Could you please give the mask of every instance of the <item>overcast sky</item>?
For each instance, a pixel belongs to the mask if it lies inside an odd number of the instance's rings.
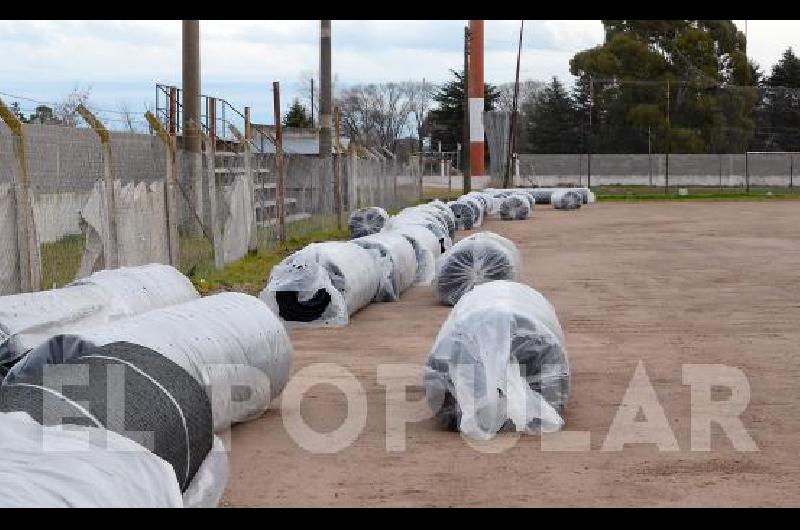
[[[116,109],[121,102],[138,111],[154,103],[156,82],[180,85],[181,21],[0,21],[0,45],[4,60],[0,75],[0,91],[43,101],[56,101],[77,85],[92,87],[91,101],[97,108]],[[227,99],[237,107],[252,106],[255,121],[271,121],[271,81],[282,81],[284,109],[298,93],[300,78],[318,70],[319,21],[201,21],[201,62],[204,93]],[[341,84],[415,79],[439,82],[447,78],[450,67],[460,69],[463,62],[463,21],[332,21],[333,70]],[[523,79],[547,79],[555,75],[570,83],[568,61],[576,52],[603,42],[603,27],[598,20],[537,20],[525,22],[521,75]],[[519,21],[485,21],[485,78],[490,83],[513,81]],[[800,47],[796,21],[760,21],[748,21],[749,54],[767,72],[787,46]],[[21,101],[23,108],[32,108],[36,103]],[[745,21],[735,21],[743,31]]]

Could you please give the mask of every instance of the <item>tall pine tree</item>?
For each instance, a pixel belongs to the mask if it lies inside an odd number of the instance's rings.
[[[304,128],[308,128],[312,127],[311,120],[306,111],[305,107],[301,104],[296,97],[284,118],[282,123],[283,127]]]
[[[527,144],[525,152],[536,153],[572,153],[579,152],[581,148],[581,140],[578,116],[575,103],[563,85],[557,78],[553,77],[551,82],[540,92],[522,104],[523,125],[526,132]]]

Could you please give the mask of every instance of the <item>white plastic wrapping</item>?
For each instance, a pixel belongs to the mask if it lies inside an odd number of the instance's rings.
[[[450,237],[448,227],[444,217],[435,207],[428,208],[408,208],[403,210],[391,218],[387,224],[386,229],[390,231],[401,225],[412,224],[422,226],[431,231],[440,244],[440,252],[444,252],[452,246],[452,238]]]
[[[500,218],[504,220],[522,220],[527,219],[531,211],[531,200],[527,195],[517,194],[515,193],[503,199],[502,200],[499,210]]]
[[[473,229],[474,225],[475,216],[473,207],[465,202],[456,201],[452,201],[447,204],[453,213],[455,220],[457,230],[469,230]]]
[[[166,461],[129,439],[101,428],[71,425],[67,428],[60,426],[43,427],[23,412],[0,413],[0,506],[5,507],[183,507],[183,501],[173,469]]]
[[[360,246],[370,252],[381,274],[378,290],[374,298],[375,301],[395,301],[399,299],[401,293],[413,284],[417,268],[417,262],[413,246],[404,236],[397,232],[386,231],[354,239],[350,241]]]
[[[356,238],[380,232],[389,218],[388,214],[382,207],[369,207],[355,210],[350,214],[348,225],[351,238]]]
[[[513,427],[517,430],[532,433],[557,431],[565,424],[561,416],[569,396],[569,364],[562,331],[552,305],[538,292],[526,285],[510,281],[498,280],[479,285],[463,296],[453,309],[440,330],[425,368],[424,379],[427,400],[438,419],[451,429],[457,429],[469,437],[486,440],[491,438],[501,429]]]
[[[64,288],[0,297],[0,363],[6,363],[22,357],[31,349],[51,336],[71,327],[96,325],[139,314],[146,311],[199,298],[199,294],[188,279],[173,267],[159,264],[151,264],[142,266],[99,271]]]
[[[183,506],[187,508],[210,508],[217,507],[222,498],[228,479],[230,471],[228,451],[219,436],[214,436],[212,448],[206,457],[186,490],[182,496]]]
[[[447,223],[450,237],[452,238],[455,233],[456,229],[456,222],[455,217],[452,211],[448,206],[448,205],[438,199],[432,201],[427,205],[439,210],[445,219]]]
[[[469,195],[465,195],[461,197],[456,201],[468,204],[472,208],[473,212],[473,228],[477,228],[480,227],[483,221],[484,213],[484,208],[483,203],[476,198]]]
[[[442,254],[440,242],[437,239],[429,230],[422,226],[414,224],[404,224],[391,228],[391,231],[398,233],[405,237],[411,244],[415,254],[417,266],[414,282],[415,285],[430,285],[435,276],[436,270],[436,260]]]
[[[259,297],[289,326],[346,326],[349,322],[349,316],[370,303],[379,289],[381,274],[373,259],[367,250],[351,242],[325,242],[311,244],[289,256],[273,268],[267,285]]]
[[[551,203],[555,209],[572,210],[580,208],[583,201],[581,194],[574,190],[568,189],[560,190],[554,191],[551,197]]]
[[[463,239],[457,243],[439,260],[434,285],[439,300],[446,305],[454,305],[466,293],[477,285],[494,280],[517,280],[520,274],[522,265],[521,255],[514,244],[508,239],[491,232],[479,232]]]
[[[60,337],[55,337],[37,347],[11,370],[11,374],[19,374],[49,362],[60,362],[81,355],[87,348],[122,341],[145,346],[175,362],[206,387],[211,401],[214,431],[219,432],[232,424],[258,417],[268,408],[270,401],[282,391],[289,378],[293,351],[289,337],[279,319],[257,298],[241,293],[228,292],[206,297],[100,325],[75,327],[63,331],[75,338],[62,345],[55,344]],[[232,389],[245,386],[249,389],[245,398],[236,398]]]

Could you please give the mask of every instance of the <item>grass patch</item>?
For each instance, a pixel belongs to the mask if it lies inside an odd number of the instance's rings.
[[[57,287],[62,287],[76,278],[79,269],[85,244],[85,239],[83,235],[68,235],[54,242],[41,244],[40,247],[42,280],[41,285],[43,290]]]
[[[311,243],[332,240],[344,240],[349,238],[349,233],[346,228],[340,230],[335,228],[335,220],[332,228],[318,227],[302,234],[295,226],[291,231],[287,225],[287,239],[284,245],[268,244],[239,260],[226,266],[222,271],[214,270],[213,262],[197,268],[188,276],[200,293],[204,295],[225,291],[234,291],[257,295],[265,286],[272,268],[291,253]],[[323,220],[318,219],[305,224],[309,225],[324,224]],[[264,241],[260,234],[259,240]],[[264,232],[271,233],[271,229]]]
[[[749,193],[743,188],[731,188],[679,186],[671,187],[665,191],[663,187],[639,186],[598,186],[591,188],[599,201],[654,201],[675,200],[746,201],[775,200],[795,200],[800,199],[800,190],[793,188],[751,188]],[[678,195],[678,188],[684,188],[688,189],[688,195]]]

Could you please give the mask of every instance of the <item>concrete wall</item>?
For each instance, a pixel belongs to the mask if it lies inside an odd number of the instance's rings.
[[[745,186],[748,173],[751,186],[774,186],[783,187],[797,183],[797,175],[800,171],[800,154],[769,153],[765,154],[721,154],[673,154],[669,156],[669,185],[728,186]],[[591,158],[591,185],[664,185],[667,162],[665,154],[593,154]],[[586,185],[590,162],[588,154],[520,154],[520,172],[523,182],[543,186],[553,186],[565,184]]]

